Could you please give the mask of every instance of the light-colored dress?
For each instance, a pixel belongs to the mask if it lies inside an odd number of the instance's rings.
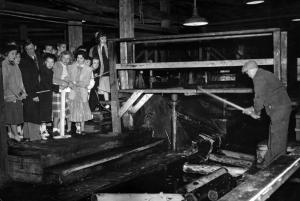
[[[71,90],[69,97],[70,120],[70,121],[75,122],[79,122],[91,120],[93,118],[88,102],[88,87],[92,78],[92,70],[89,66],[85,65],[85,64],[81,66],[77,63],[75,63],[69,66],[68,65],[69,77],[70,75],[70,80],[74,85],[74,86]]]

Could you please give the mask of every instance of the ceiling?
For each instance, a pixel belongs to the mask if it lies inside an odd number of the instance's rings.
[[[213,30],[245,29],[245,28],[280,27],[285,28],[291,26],[297,26],[298,22],[291,22],[291,18],[300,17],[300,0],[265,0],[265,3],[257,5],[246,5],[244,0],[197,0],[197,6],[199,15],[206,18],[209,22],[209,26],[198,28],[191,28],[182,26],[183,21],[192,15],[193,4],[193,0],[134,0],[135,20],[135,27],[140,30],[173,33],[200,31],[199,29],[204,31]],[[88,26],[98,25],[118,27],[118,0],[33,0],[29,1],[23,0],[0,0],[5,2],[5,7],[0,10],[0,15],[7,16],[11,15],[22,16],[29,20],[32,18],[43,20],[52,20],[53,22],[64,23],[68,20],[83,21]],[[170,21],[170,26],[161,28],[161,20]]]

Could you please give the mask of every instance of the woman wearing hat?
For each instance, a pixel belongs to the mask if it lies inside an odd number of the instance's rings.
[[[27,95],[24,87],[21,72],[19,68],[15,63],[15,58],[17,54],[17,47],[13,45],[8,45],[4,53],[5,57],[4,61],[2,63],[3,85],[4,93],[5,109],[4,107],[5,113],[5,121],[11,131],[11,135],[10,137],[20,142],[21,138],[18,134],[17,129],[17,125],[23,123],[23,111],[22,100],[26,98]]]

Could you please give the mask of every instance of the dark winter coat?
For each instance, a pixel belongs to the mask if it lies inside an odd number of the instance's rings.
[[[33,98],[38,97],[38,94],[36,92],[40,91],[40,83],[39,78],[41,74],[40,71],[41,66],[42,68],[42,61],[38,55],[37,58],[37,62],[34,61],[29,55],[25,54],[23,58],[21,60],[19,66],[22,74],[23,82],[26,92],[28,95],[26,99],[24,99],[23,103],[24,103],[23,107],[24,111],[24,122],[29,122],[38,124],[41,122],[40,115],[40,104],[39,102],[35,102],[34,103]]]

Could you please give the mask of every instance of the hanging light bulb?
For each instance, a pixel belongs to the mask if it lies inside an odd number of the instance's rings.
[[[254,5],[264,3],[264,0],[247,0],[246,3],[248,5]]]
[[[194,0],[193,14],[191,18],[186,19],[183,25],[186,26],[203,26],[208,24],[208,21],[204,18],[199,16],[198,13],[197,7],[196,4],[196,0]]]

